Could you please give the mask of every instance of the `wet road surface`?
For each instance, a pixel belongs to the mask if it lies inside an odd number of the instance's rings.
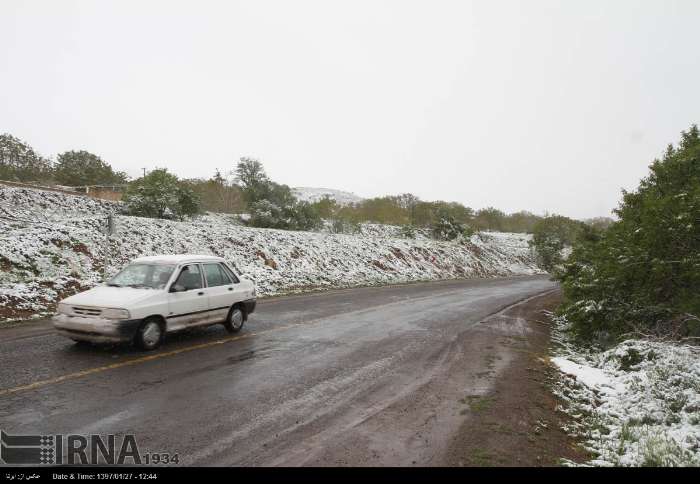
[[[47,323],[36,323],[0,330],[0,428],[12,434],[135,434],[141,451],[179,453],[180,464],[213,465],[441,465],[452,434],[469,419],[459,402],[460,396],[486,394],[512,357],[505,348],[495,351],[478,324],[512,304],[557,287],[544,276],[436,282],[376,288],[362,288],[260,300],[257,309],[239,335],[228,335],[222,326],[171,336],[159,350],[145,354],[127,347],[83,347],[53,334]],[[515,320],[512,331],[520,331]]]

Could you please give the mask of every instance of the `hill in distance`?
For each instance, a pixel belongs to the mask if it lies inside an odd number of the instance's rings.
[[[325,188],[307,187],[293,187],[292,191],[295,197],[302,201],[306,201],[312,203],[317,202],[327,195],[341,205],[347,205],[353,203],[357,203],[363,200],[363,198],[358,196],[353,193],[345,191]]]

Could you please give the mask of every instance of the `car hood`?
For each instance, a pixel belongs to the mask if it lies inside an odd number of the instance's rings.
[[[150,297],[155,296],[164,291],[160,290],[141,288],[102,286],[98,286],[88,290],[74,295],[60,301],[65,304],[74,305],[113,308],[123,308],[128,309]]]

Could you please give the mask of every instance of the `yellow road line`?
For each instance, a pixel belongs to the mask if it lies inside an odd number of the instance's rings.
[[[53,378],[35,382],[25,385],[7,389],[0,389],[0,397],[3,396],[36,389],[70,380],[72,380],[107,371],[160,359],[191,351],[212,347],[230,342],[248,338],[255,336],[320,322],[320,319],[299,323],[295,323],[277,327],[268,330],[223,338],[218,340],[195,345],[166,352],[140,357],[125,361],[103,366],[80,371]],[[528,300],[544,294],[539,294],[527,299]],[[511,306],[516,305],[525,301],[521,301]]]
[[[66,381],[81,378],[90,375],[124,367],[134,365],[168,357],[183,353],[215,346],[238,340],[249,338],[254,336],[287,329],[294,327],[311,324],[318,321],[309,321],[311,322],[298,323],[286,325],[263,331],[228,337],[214,341],[195,345],[166,352],[150,355],[112,364],[80,371],[49,379],[38,381],[25,385],[7,389],[0,390],[0,396],[3,396],[20,392],[32,390]]]

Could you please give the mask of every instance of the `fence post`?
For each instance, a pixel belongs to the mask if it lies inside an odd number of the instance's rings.
[[[103,281],[106,280],[107,274],[107,268],[109,260],[109,254],[111,247],[111,236],[115,231],[114,215],[110,213],[107,217],[106,238],[106,247],[104,256],[103,267]]]

